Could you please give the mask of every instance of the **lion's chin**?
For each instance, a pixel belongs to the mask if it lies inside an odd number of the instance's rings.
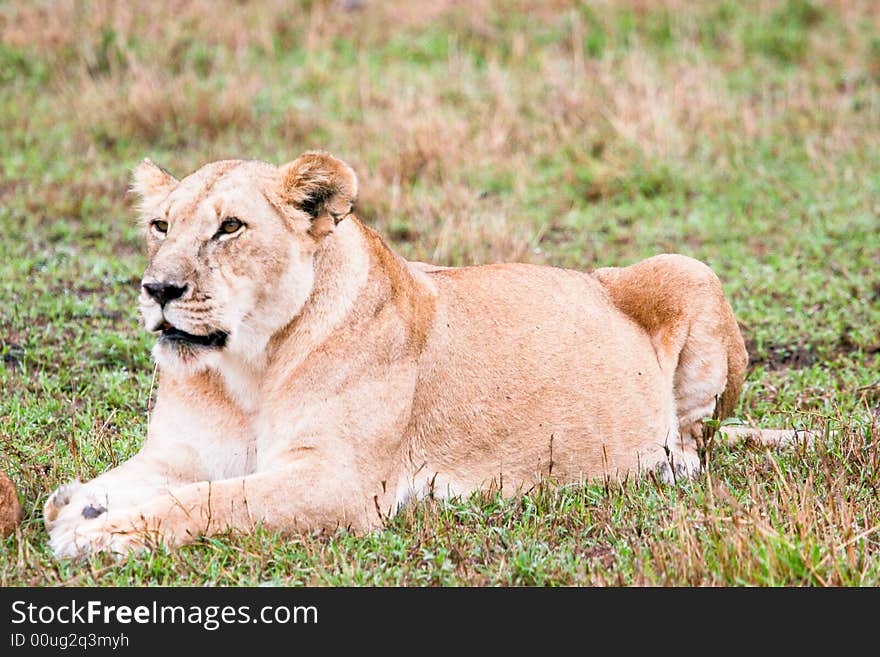
[[[219,361],[223,350],[222,346],[215,346],[208,344],[202,344],[185,340],[169,339],[163,336],[156,343],[152,351],[154,359],[163,372],[175,371],[181,375],[191,375],[212,367],[216,367]]]

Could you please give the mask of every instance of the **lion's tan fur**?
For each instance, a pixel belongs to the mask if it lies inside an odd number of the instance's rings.
[[[358,183],[349,166],[325,153],[312,152],[281,168],[258,162],[231,161],[209,164],[180,182],[148,161],[137,170],[134,187],[142,200],[150,260],[144,281],[173,280],[188,292],[162,310],[144,293],[140,302],[148,330],[163,320],[195,335],[221,329],[229,334],[224,349],[173,349],[160,340],[155,353],[161,369],[158,397],[144,450],[130,461],[88,483],[69,485],[50,499],[45,512],[55,551],[61,555],[101,549],[120,551],[155,540],[176,544],[231,528],[248,532],[257,525],[284,531],[374,527],[405,504],[428,495],[445,497],[491,487],[514,495],[549,477],[566,482],[659,469],[670,476],[699,468],[696,446],[704,417],[724,417],[734,410],[747,364],[742,338],[718,280],[707,266],[684,256],[662,255],[628,267],[603,269],[593,273],[520,264],[448,268],[406,261],[352,214]],[[222,219],[233,214],[247,226],[228,242],[212,234]],[[149,227],[156,217],[168,222],[167,235]]]

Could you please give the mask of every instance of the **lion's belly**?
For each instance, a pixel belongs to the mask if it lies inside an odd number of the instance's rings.
[[[409,435],[410,455],[398,486],[398,502],[430,492],[440,496],[464,494],[479,487],[500,486],[505,493],[515,493],[549,475],[565,482],[653,467],[663,458],[665,440],[675,438],[675,410],[670,382],[663,379],[648,335],[611,305],[597,283],[585,275],[566,270],[521,266],[462,269],[438,282],[441,301],[434,352],[425,360],[432,363],[417,392]]]

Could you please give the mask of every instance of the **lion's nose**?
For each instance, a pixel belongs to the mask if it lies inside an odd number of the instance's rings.
[[[159,282],[153,282],[149,283],[143,283],[143,287],[147,294],[163,306],[169,301],[179,298],[186,292],[188,285],[184,284],[182,287],[171,283]]]

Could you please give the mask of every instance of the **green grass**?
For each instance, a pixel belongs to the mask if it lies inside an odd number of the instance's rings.
[[[519,2],[477,3],[469,10],[413,2],[410,12],[368,2],[362,11],[337,11],[333,2],[311,2],[300,11],[233,5],[219,16],[208,3],[192,2],[171,22],[159,3],[71,16],[66,9],[20,2],[0,5],[0,465],[17,484],[25,514],[20,533],[0,542],[0,585],[120,584],[575,584],[880,585],[880,204],[880,61],[877,37],[878,6],[788,0],[756,3],[689,3],[677,13],[659,1],[586,8],[566,1],[536,13]],[[737,416],[762,426],[812,427],[825,436],[813,446],[768,452],[753,445],[716,446],[706,475],[671,487],[651,479],[538,490],[516,501],[483,496],[411,508],[371,535],[224,537],[119,563],[107,558],[58,563],[50,556],[40,511],[47,494],[71,477],[90,478],[136,453],[145,433],[151,380],[150,337],[138,326],[134,303],[145,260],[127,190],[129,170],[147,154],[179,175],[220,157],[241,156],[284,162],[312,147],[326,147],[353,164],[362,182],[362,215],[408,257],[448,264],[518,260],[590,269],[673,250],[702,259],[718,272],[748,341],[752,363]]]

